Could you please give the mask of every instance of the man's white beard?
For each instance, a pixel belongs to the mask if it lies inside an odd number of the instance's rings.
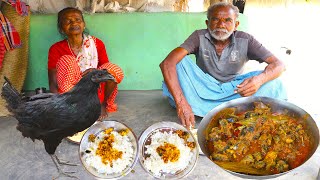
[[[230,32],[225,29],[217,28],[219,29],[210,30],[208,27],[211,36],[215,39],[218,40],[223,41],[227,39],[232,35],[233,31],[230,31]],[[220,34],[221,35],[217,35],[216,32],[219,32]],[[220,33],[223,32],[222,34]]]

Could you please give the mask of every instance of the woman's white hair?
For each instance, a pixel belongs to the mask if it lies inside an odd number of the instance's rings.
[[[207,13],[207,18],[209,21],[210,17],[210,16],[215,9],[219,7],[227,7],[231,8],[234,12],[236,16],[237,19],[239,15],[239,11],[238,7],[237,7],[230,3],[226,2],[220,2],[218,3],[213,4],[208,8]]]

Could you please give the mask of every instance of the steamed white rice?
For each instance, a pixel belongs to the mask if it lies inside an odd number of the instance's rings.
[[[151,155],[148,157],[144,160],[144,166],[156,176],[159,177],[161,176],[161,173],[166,173],[175,174],[177,171],[184,170],[188,165],[192,159],[193,155],[192,149],[186,145],[184,139],[180,138],[178,134],[171,132],[173,131],[167,132],[162,132],[158,131],[151,135],[151,144],[145,146],[147,150],[146,149],[145,154]],[[164,145],[165,142],[168,143],[175,145],[179,150],[180,151],[180,155],[178,161],[174,162],[168,161],[166,164],[163,160],[159,155],[156,150],[158,147]]]
[[[105,164],[102,162],[102,158],[100,156],[96,155],[96,151],[100,142],[104,139],[105,136],[109,136],[103,131],[96,136],[96,138],[94,142],[92,142],[88,143],[88,148],[86,149],[92,151],[89,153],[85,153],[85,154],[84,158],[87,165],[90,166],[95,169],[98,173],[103,174],[109,174],[120,173],[124,170],[130,165],[131,165],[134,160],[134,151],[133,146],[128,136],[127,135],[121,136],[117,131],[113,131],[110,133],[114,135],[114,142],[112,143],[112,147],[117,150],[123,152],[122,157],[112,161],[112,166],[111,168],[110,163]]]

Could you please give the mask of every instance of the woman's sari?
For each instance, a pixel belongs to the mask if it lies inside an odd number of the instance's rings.
[[[57,79],[58,89],[59,93],[63,93],[68,91],[72,89],[74,85],[78,83],[82,77],[84,71],[91,68],[105,69],[114,76],[117,84],[121,82],[124,76],[124,75],[120,67],[114,64],[110,63],[104,63],[98,67],[98,55],[97,50],[94,39],[92,36],[89,35],[84,37],[82,48],[78,54],[69,55],[65,55],[61,57],[58,61],[56,66],[57,70]],[[115,102],[116,96],[118,92],[117,85],[116,87],[106,101],[106,108],[107,112],[113,112],[117,111],[117,106]],[[104,99],[105,83],[101,83],[98,91],[98,95],[101,103]],[[69,46],[70,51],[73,52]]]

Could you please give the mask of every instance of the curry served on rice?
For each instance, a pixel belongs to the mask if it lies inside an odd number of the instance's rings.
[[[137,152],[134,145],[135,137],[131,133],[130,129],[123,127],[120,128],[116,125],[112,125],[116,127],[101,127],[101,124],[100,127],[89,131],[91,132],[85,135],[80,145],[81,153],[81,160],[84,165],[89,172],[95,176],[102,179],[106,178],[108,179],[110,175],[114,177],[118,176],[119,177],[126,173],[130,170],[136,156]]]
[[[215,125],[211,124],[207,130],[206,139],[206,146],[210,155],[210,159],[223,168],[236,172],[258,175],[266,175],[275,174],[287,171],[301,165],[308,157],[311,147],[310,137],[307,133],[305,125],[299,122],[295,119],[285,114],[273,113],[269,107],[260,102],[255,104],[254,110],[236,114],[236,108],[228,108],[224,110],[220,114],[215,116],[211,122],[219,122]]]
[[[179,160],[180,156],[180,150],[173,144],[166,142],[164,144],[159,146],[156,150],[159,155],[164,162],[165,163],[171,162],[175,162]],[[187,132],[180,130],[175,130],[174,133],[176,133],[180,138],[184,140],[185,145],[191,149],[191,150],[195,148],[195,142],[190,142],[188,141],[189,135]]]
[[[164,163],[168,163],[170,160],[170,162],[174,162],[178,161],[178,160],[180,156],[180,150],[174,145],[170,143],[165,142],[164,145],[160,145],[156,150],[159,155],[164,162]]]
[[[123,157],[122,156],[123,152],[118,150],[114,148],[112,144],[115,142],[115,138],[114,134],[110,134],[115,130],[113,128],[109,128],[104,130],[104,132],[107,136],[104,137],[102,141],[99,142],[98,147],[96,151],[96,155],[100,156],[103,163],[106,164],[110,163],[111,168],[113,165],[113,161]],[[93,142],[95,142],[96,137],[94,134],[90,134],[88,138],[88,141]],[[126,129],[118,132],[121,136],[125,136],[129,132],[128,129]]]
[[[194,149],[196,145],[196,143],[194,142],[189,142],[188,140],[190,136],[188,132],[180,130],[176,130],[175,133],[177,133],[179,137],[183,139],[185,143],[185,145],[192,149]]]
[[[179,176],[180,173],[185,173],[184,171],[188,166],[193,165],[193,161],[196,154],[196,143],[190,134],[186,131],[178,129],[166,128],[161,128],[153,131],[147,136],[146,140],[142,146],[145,148],[142,151],[144,159],[142,163],[144,168],[155,177],[160,178],[172,176]]]

